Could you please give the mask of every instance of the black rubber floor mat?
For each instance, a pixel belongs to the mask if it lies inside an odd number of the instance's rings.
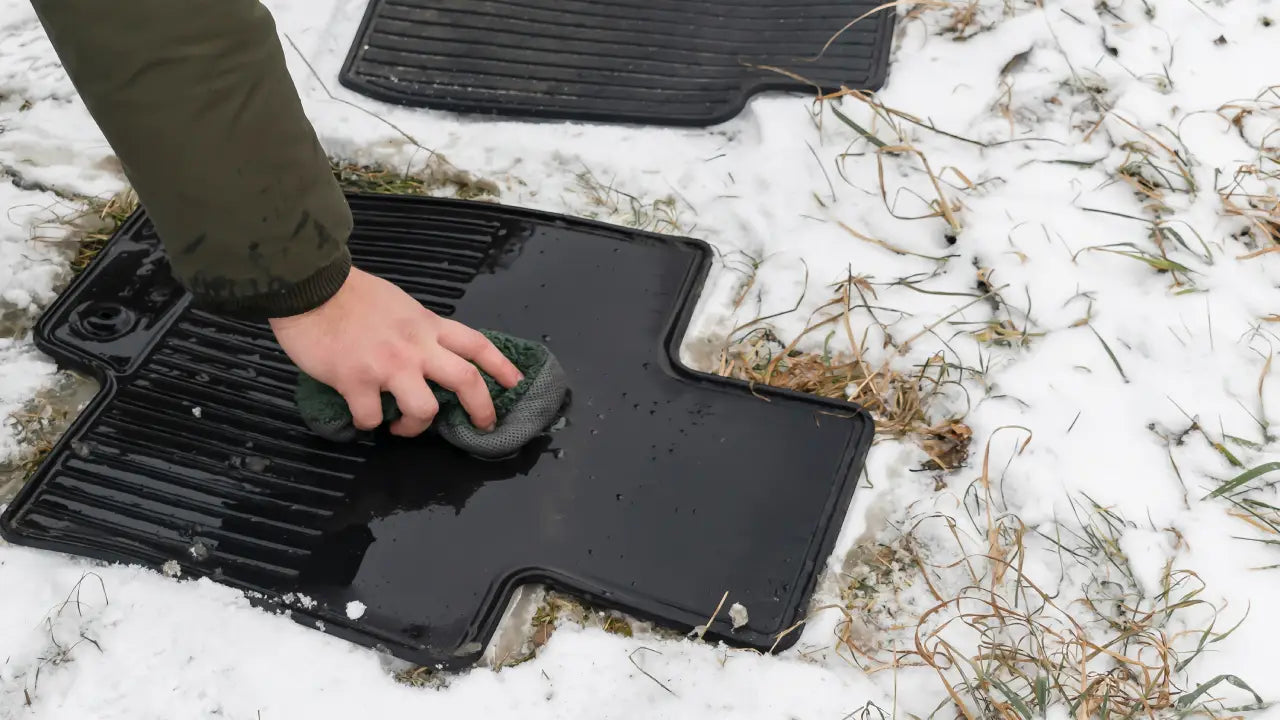
[[[887,74],[894,8],[879,11],[840,31],[881,4],[875,0],[372,0],[339,77],[345,86],[379,100],[452,111],[591,121],[707,126],[737,115],[751,95],[765,90],[830,91],[844,87],[878,90]]]
[[[355,230],[350,246],[358,264],[400,284],[428,306],[473,325],[544,340],[565,366],[573,393],[561,425],[511,460],[474,461],[435,438],[404,440],[382,433],[352,445],[331,445],[306,432],[291,402],[295,372],[264,325],[230,321],[191,309],[143,215],[135,216],[42,319],[36,332],[40,346],[63,362],[90,369],[103,381],[102,389],[0,519],[0,532],[12,542],[211,577],[328,632],[417,662],[458,668],[479,658],[517,585],[542,581],[600,604],[685,630],[706,622],[726,592],[729,596],[708,637],[768,651],[777,634],[803,618],[819,570],[831,551],[872,435],[872,422],[856,406],[700,375],[681,366],[675,353],[710,261],[704,244],[482,203],[414,198],[352,196]],[[734,602],[748,609],[749,622],[735,631],[726,612]]]

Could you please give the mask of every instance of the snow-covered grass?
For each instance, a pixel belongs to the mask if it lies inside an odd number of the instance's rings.
[[[326,148],[342,165],[391,167],[392,175],[348,178],[403,191],[405,171],[422,187],[706,238],[721,255],[684,348],[687,362],[706,370],[858,399],[874,412],[882,430],[796,649],[772,658],[629,626],[527,602],[502,636],[518,666],[434,678],[251,608],[242,596],[215,585],[0,545],[0,717],[327,717],[421,713],[539,717],[1123,717],[1275,714],[1250,708],[1280,700],[1280,618],[1268,607],[1280,590],[1280,500],[1275,489],[1280,390],[1272,376],[1280,308],[1277,197],[1280,180],[1280,9],[1267,0],[1065,0],[903,4],[889,83],[875,95],[757,97],[738,119],[710,129],[668,129],[484,120],[380,105],[344,91],[333,80],[364,7],[360,0],[271,0],[295,78]],[[118,165],[77,99],[23,0],[0,0],[0,206],[0,318],[0,418],[37,411],[58,377],[22,331],[68,277],[71,253],[55,221],[75,212],[73,197],[108,198],[125,187]],[[0,424],[0,462],[24,452],[13,422]]]

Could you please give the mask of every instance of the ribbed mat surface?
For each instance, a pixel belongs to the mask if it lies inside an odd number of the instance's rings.
[[[894,8],[880,10],[842,31],[848,25],[881,4],[871,0],[372,0],[340,76],[342,84],[379,100],[446,110],[530,117],[679,125],[706,125],[726,120],[740,111],[750,96],[763,90],[829,91],[841,88],[878,89],[887,72]]]

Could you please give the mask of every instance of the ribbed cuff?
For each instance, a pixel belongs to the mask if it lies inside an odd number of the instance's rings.
[[[325,303],[339,290],[346,280],[352,267],[350,254],[344,246],[340,256],[310,276],[282,290],[263,294],[230,298],[218,298],[195,296],[194,303],[197,307],[212,313],[245,320],[263,320],[298,315],[314,309]]]

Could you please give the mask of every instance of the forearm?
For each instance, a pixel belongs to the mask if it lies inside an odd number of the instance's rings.
[[[216,312],[258,318],[293,315],[319,306],[339,288],[351,267],[346,243],[351,227],[351,214],[290,78],[271,15],[257,0],[33,0],[33,4],[76,89],[114,150],[155,225],[175,272],[202,305]]]

